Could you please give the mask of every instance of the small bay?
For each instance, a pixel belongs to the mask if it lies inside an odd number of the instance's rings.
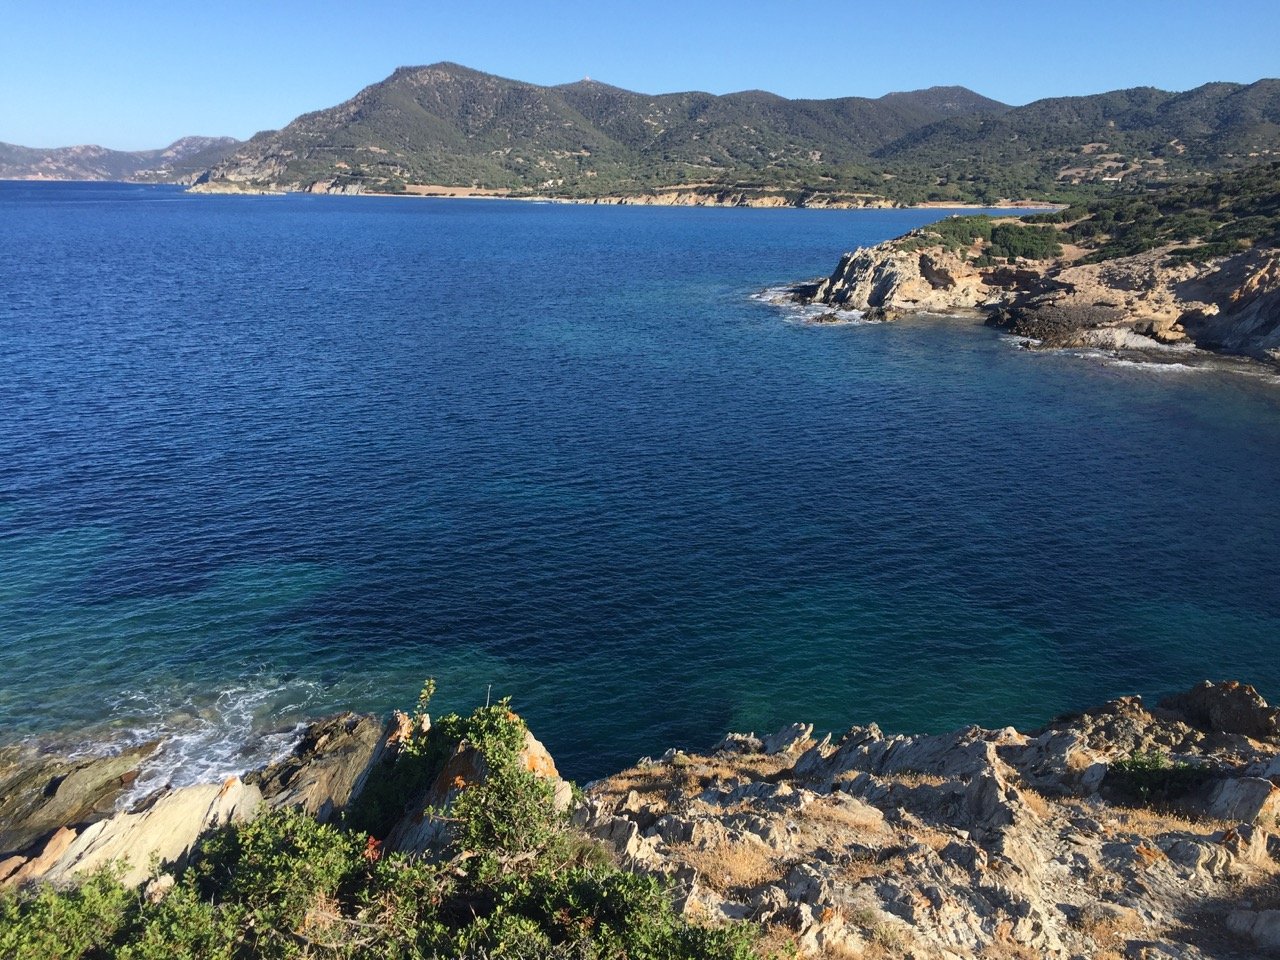
[[[0,737],[167,738],[164,777],[230,772],[285,743],[299,720],[343,708],[382,710],[411,703],[425,676],[440,680],[439,710],[508,694],[571,777],[590,778],[672,745],[706,747],[728,729],[764,729],[801,719],[831,730],[874,720],[889,729],[943,729],[963,722],[1032,724],[1117,694],[1166,692],[1205,678],[1243,678],[1280,699],[1280,384],[1254,368],[1136,364],[1069,352],[1032,353],[972,321],[921,317],[890,324],[814,327],[757,298],[761,290],[828,271],[844,250],[881,241],[945,214],[935,210],[831,211],[598,207],[478,200],[192,196],[164,186],[0,183]]]

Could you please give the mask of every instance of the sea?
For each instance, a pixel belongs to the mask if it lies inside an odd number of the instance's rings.
[[[508,697],[569,776],[586,781],[672,747],[707,748],[729,730],[766,732],[799,720],[836,732],[873,721],[892,731],[937,731],[968,723],[1026,728],[1122,694],[1157,697],[1207,678],[1239,678],[1280,700],[1280,384],[1272,370],[1183,351],[1146,359],[1092,351],[1035,351],[972,320],[925,317],[823,326],[775,296],[779,286],[830,272],[843,251],[885,240],[951,212],[648,208],[417,198],[201,196],[162,186],[0,183],[0,738],[88,752],[159,739],[138,789],[235,773],[288,749],[305,720],[345,709],[384,712],[411,705],[427,677],[438,680],[435,714]]]

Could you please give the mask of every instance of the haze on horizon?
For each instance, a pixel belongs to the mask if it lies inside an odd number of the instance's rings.
[[[1211,81],[1249,82],[1280,74],[1273,38],[1280,33],[1280,8],[1268,0],[1236,0],[1229,16],[1209,14],[1201,3],[1178,0],[1114,3],[1086,0],[1065,6],[994,0],[975,13],[933,0],[889,7],[835,2],[797,4],[774,0],[714,0],[696,5],[663,1],[605,6],[562,0],[535,8],[510,0],[479,0],[469,5],[391,0],[364,10],[330,0],[253,5],[233,2],[206,18],[184,19],[156,0],[110,4],[22,5],[5,10],[0,49],[0,87],[11,93],[0,106],[0,141],[42,148],[88,143],[126,150],[157,148],[189,134],[246,138],[259,130],[279,128],[302,113],[340,103],[399,67],[447,60],[514,79],[551,85],[589,77],[624,88],[654,94],[697,89],[719,94],[758,88],[792,98],[876,97],[889,92],[955,84],[1010,104],[1138,86],[1184,91]]]

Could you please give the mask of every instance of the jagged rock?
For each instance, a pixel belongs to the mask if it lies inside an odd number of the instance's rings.
[[[954,313],[985,316],[987,324],[1024,339],[1029,348],[1082,347],[1149,352],[1189,341],[1198,347],[1272,359],[1280,356],[1280,252],[1262,246],[1208,263],[1172,262],[1169,246],[1093,264],[1062,259],[983,267],[921,234],[911,235],[844,254],[830,276],[815,283],[795,285],[790,294],[801,303],[825,304],[836,309],[817,320],[838,323],[843,312],[857,309],[868,319],[890,319],[903,312]]]
[[[122,813],[96,822],[68,838],[69,831],[57,833],[43,853],[23,866],[6,882],[13,885],[37,880],[63,885],[81,874],[90,873],[114,861],[129,861],[121,881],[134,887],[148,878],[153,858],[163,866],[177,866],[184,862],[202,832],[228,823],[248,819],[258,811],[262,798],[257,788],[233,777],[221,785],[198,785],[175,790],[159,798],[151,807],[139,813]]]
[[[393,746],[401,732],[399,718],[394,718],[387,726],[372,716],[347,713],[312,724],[290,756],[246,777],[246,782],[257,785],[268,805],[274,808],[296,807],[325,822],[340,814],[360,791],[372,770]]]
[[[720,752],[749,754],[760,753],[764,750],[762,741],[752,733],[745,734],[737,733],[729,733],[712,748],[712,753]]]
[[[87,824],[111,815],[116,803],[132,781],[144,759],[154,751],[157,744],[147,743],[113,755],[76,759],[40,754],[30,747],[9,748],[0,755],[0,854],[21,852],[60,827]]]
[[[643,770],[628,772],[618,793],[607,779],[596,783],[590,825],[639,869],[668,873],[699,864],[721,892],[704,891],[696,901],[721,917],[745,915],[790,930],[803,955],[882,948],[917,957],[1028,956],[1081,959],[1121,949],[1147,956],[1203,958],[1191,918],[1211,898],[1236,896],[1241,885],[1275,872],[1267,832],[1244,821],[1255,814],[1265,824],[1268,808],[1257,803],[1269,781],[1240,774],[1270,770],[1277,753],[1238,733],[1206,733],[1169,710],[1150,711],[1134,696],[1055,721],[1034,736],[973,727],[929,736],[887,736],[875,726],[853,728],[834,745],[828,738],[809,747],[786,768],[760,767],[767,755],[720,752],[703,781],[697,778],[712,765],[696,755],[683,757],[688,787],[670,789],[665,765],[650,769],[655,787],[642,787]],[[1095,791],[1109,763],[1149,750],[1204,768],[1213,780],[1191,798],[1204,805],[1213,796],[1219,813],[1247,813],[1229,830],[1155,810],[1113,806]],[[664,783],[667,809],[643,837],[636,826],[647,807],[632,797],[645,796]]]
[[[923,252],[896,249],[891,243],[872,248],[863,248],[844,254],[832,275],[817,285],[811,295],[812,301],[828,304],[842,309],[863,311],[877,319],[889,319],[892,312],[909,310],[943,312],[960,310],[973,311],[989,297],[989,291],[979,271],[966,263],[957,255],[940,249]]]
[[[810,738],[813,730],[813,724],[795,723],[763,738],[762,743],[762,752],[768,755],[793,752],[800,745]]]
[[[1206,681],[1189,691],[1164,698],[1158,704],[1160,708],[1180,713],[1192,724],[1211,732],[1235,733],[1259,739],[1273,739],[1280,733],[1280,709],[1270,707],[1252,686],[1232,681],[1217,683]]]

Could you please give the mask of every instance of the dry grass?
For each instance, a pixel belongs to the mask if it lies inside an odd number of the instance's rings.
[[[740,755],[707,757],[679,754],[675,760],[643,767],[633,767],[598,782],[591,789],[592,794],[602,799],[621,802],[633,789],[641,801],[658,811],[667,809],[669,799],[676,791],[687,800],[717,782],[732,781],[764,781],[782,771],[790,762],[786,756]]]
[[[859,857],[841,865],[838,874],[840,880],[850,884],[856,885],[868,879],[890,873],[900,872],[907,860],[906,848],[898,846],[889,846],[864,857]]]
[[[1005,940],[998,940],[985,947],[978,956],[983,960],[1041,960],[1042,954],[1020,944]],[[1095,956],[1090,960],[1101,960]]]
[[[767,960],[782,960],[800,955],[798,942],[793,931],[780,924],[770,924],[764,927],[762,935],[755,945],[757,953]]]
[[[884,775],[883,779],[889,782],[910,787],[923,786],[938,787],[948,782],[948,778],[919,771],[908,770]]]
[[[1076,928],[1094,942],[1096,960],[1110,960],[1122,957],[1126,943],[1137,934],[1145,932],[1145,925],[1137,911],[1117,912],[1098,909],[1087,909],[1082,912],[1080,920],[1075,924]]]
[[[1173,832],[1193,833],[1206,836],[1214,832],[1231,828],[1237,824],[1206,818],[1194,818],[1182,812],[1143,807],[1109,807],[1095,812],[1105,827],[1147,837]]]
[[[720,841],[701,848],[685,843],[671,845],[670,851],[673,858],[694,868],[705,885],[722,895],[750,889],[779,878],[785,870],[782,863],[763,843],[750,841],[742,842]]]
[[[1051,818],[1055,810],[1055,806],[1048,798],[1038,791],[1029,787],[1022,787],[1021,790],[1023,799],[1029,809],[1041,820],[1047,820]]]
[[[799,815],[799,819],[826,826],[831,826],[865,833],[872,832],[883,835],[886,831],[884,814],[873,806],[859,802],[850,802],[837,793],[829,796],[822,797],[809,804]]]

